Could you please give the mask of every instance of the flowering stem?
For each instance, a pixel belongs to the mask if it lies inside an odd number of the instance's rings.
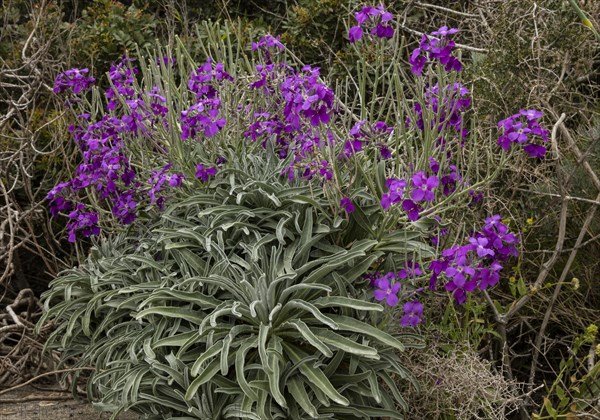
[[[580,7],[576,0],[569,0],[569,2],[581,20],[584,26],[591,30],[594,35],[599,43],[600,41],[600,34],[596,29],[591,21],[583,11]]]

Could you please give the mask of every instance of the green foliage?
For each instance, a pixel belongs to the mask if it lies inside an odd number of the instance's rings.
[[[590,347],[595,345],[598,332],[598,328],[594,323],[587,327],[585,332],[575,338],[572,353],[569,357],[561,360],[556,378],[551,385],[547,387],[547,392],[544,397],[543,404],[539,413],[534,414],[532,418],[537,419],[577,418],[579,413],[591,413],[594,409],[594,402],[600,394],[600,362],[594,363],[593,354],[599,350]],[[583,358],[579,353],[588,352]]]
[[[133,51],[138,47],[143,49],[153,45],[156,35],[158,24],[154,16],[141,9],[137,8],[133,5],[126,7],[121,3],[111,0],[96,0],[82,11],[82,16],[73,27],[72,39],[73,47],[76,52],[78,60],[82,63],[93,63],[103,71],[107,71],[111,62],[118,60],[128,51]]]
[[[231,170],[202,193],[190,194],[166,209],[162,218],[146,231],[134,231],[100,243],[93,249],[87,263],[58,277],[44,296],[47,311],[40,324],[52,319],[57,327],[46,346],[62,350],[62,361],[76,361],[76,366],[94,365],[97,369],[88,380],[88,394],[104,410],[132,410],[146,414],[203,418],[350,418],[401,417],[397,408],[409,409],[395,383],[395,379],[412,379],[399,362],[396,352],[419,342],[413,335],[392,336],[376,327],[383,306],[365,300],[365,281],[360,279],[366,268],[383,255],[374,240],[357,240],[345,248],[336,243],[335,237],[349,225],[347,220],[330,221],[321,208],[327,205],[323,195],[313,192],[313,200],[302,199],[311,194],[308,187],[291,188],[279,180],[279,165],[260,160],[248,161],[244,171]]]

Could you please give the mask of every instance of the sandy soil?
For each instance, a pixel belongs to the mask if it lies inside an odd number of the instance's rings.
[[[32,388],[25,387],[2,395],[0,395],[0,420],[26,420],[33,419],[56,420],[66,420],[70,419],[77,420],[81,419],[88,420],[93,420],[108,419],[110,414],[97,411],[90,403],[86,401],[73,399],[72,395],[64,392],[42,391]],[[135,420],[140,418],[139,416],[127,413],[118,417],[119,420]]]

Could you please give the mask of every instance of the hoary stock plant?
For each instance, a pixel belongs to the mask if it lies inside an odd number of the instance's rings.
[[[400,418],[408,408],[396,384],[404,380],[416,383],[399,362],[397,352],[420,343],[416,334],[390,335],[387,331],[392,318],[388,308],[403,302],[402,326],[415,327],[424,320],[418,294],[441,286],[461,304],[470,292],[497,284],[504,262],[516,252],[517,236],[510,233],[497,215],[486,219],[483,227],[449,222],[450,215],[475,207],[482,198],[477,189],[491,180],[508,157],[504,150],[497,157],[466,129],[469,90],[456,80],[462,64],[453,53],[455,29],[443,28],[425,37],[410,57],[414,82],[401,67],[403,50],[394,30],[393,16],[380,7],[366,7],[357,12],[349,35],[358,55],[356,74],[332,89],[323,80],[318,69],[298,64],[277,38],[266,34],[249,48],[235,43],[236,27],[204,24],[199,39],[206,54],[199,66],[181,45],[157,51],[157,60],[143,60],[150,54],[137,53],[139,64],[127,56],[109,71],[109,87],[102,96],[86,69],[72,69],[58,76],[54,92],[65,96],[74,121],[70,129],[83,157],[72,179],[59,183],[47,194],[53,216],[67,215],[68,240],[90,237],[95,243],[85,263],[58,276],[44,296],[46,312],[39,325],[52,320],[57,327],[46,346],[60,350],[65,365],[96,368],[87,379],[88,395],[100,408],[116,413],[127,409],[162,418]],[[525,110],[501,123],[503,150],[518,142],[525,147],[548,134],[538,125],[539,113]],[[540,146],[530,147],[536,157],[544,156]]]
[[[323,196],[305,187],[291,188],[279,179],[280,166],[273,171],[268,162],[258,160],[245,167],[246,175],[238,170],[224,170],[224,175],[203,192],[166,206],[162,218],[146,232],[131,236],[119,235],[94,247],[86,264],[65,273],[55,281],[45,299],[50,308],[46,315],[58,322],[50,343],[63,349],[63,360],[78,360],[76,366],[94,365],[96,370],[88,380],[88,392],[104,410],[131,408],[143,413],[204,418],[314,418],[331,416],[398,417],[397,406],[408,408],[395,384],[395,378],[411,378],[398,361],[396,353],[417,342],[414,336],[393,337],[375,326],[384,307],[369,301],[362,274],[385,253],[377,249],[403,243],[358,239],[348,247],[340,247],[335,240],[342,232],[342,218],[331,224]],[[405,241],[407,252],[411,250],[410,241]],[[251,173],[255,164],[260,174]]]

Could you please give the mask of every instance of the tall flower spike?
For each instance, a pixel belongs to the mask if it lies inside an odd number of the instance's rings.
[[[395,32],[391,23],[393,19],[393,14],[385,10],[382,5],[375,7],[367,6],[355,13],[355,18],[358,24],[349,29],[348,35],[350,43],[355,43],[361,39],[366,35],[370,35],[373,39],[392,38]]]
[[[462,64],[457,58],[452,55],[453,49],[457,44],[448,37],[455,34],[460,31],[454,27],[450,29],[446,26],[444,26],[428,35],[423,34],[419,47],[413,50],[409,59],[411,66],[411,71],[414,75],[421,76],[423,70],[426,65],[435,61],[443,65],[447,73],[453,71],[460,72],[462,69]]]

